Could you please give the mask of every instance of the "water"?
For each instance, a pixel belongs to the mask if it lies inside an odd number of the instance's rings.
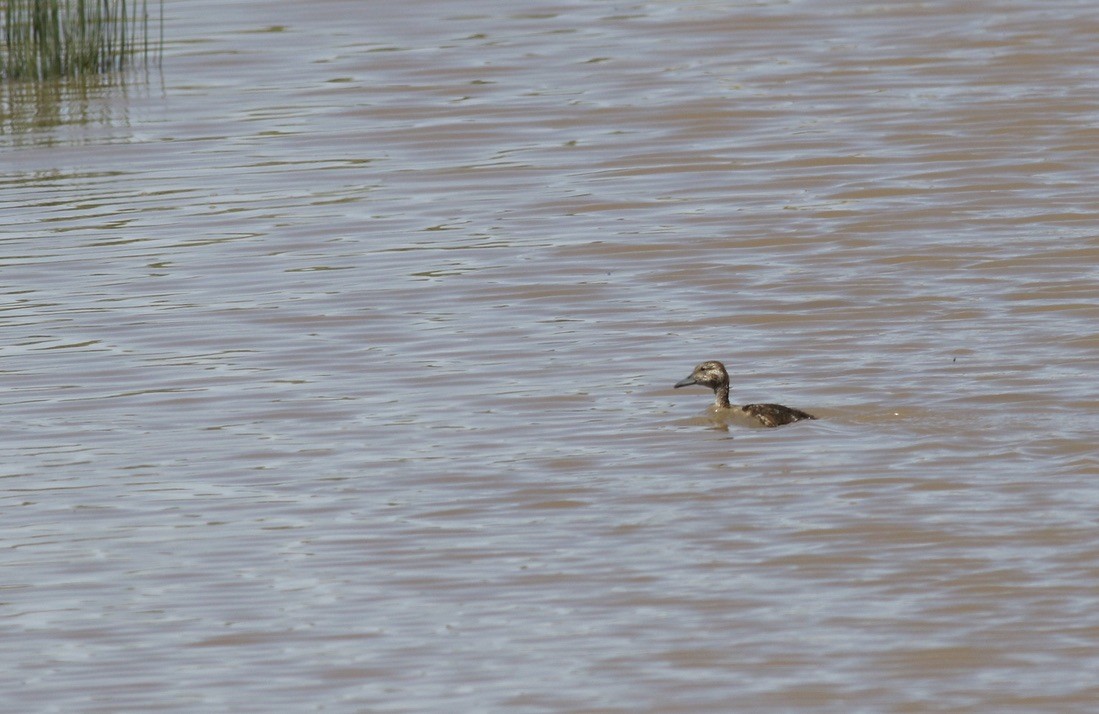
[[[1090,3],[571,3],[194,2],[167,4],[164,71],[84,88],[7,88],[0,123],[2,350],[3,597],[5,710],[19,711],[983,712],[1092,711],[1099,699],[1099,531],[1097,234],[1093,168],[1099,126],[1098,15]],[[702,416],[709,394],[671,386],[705,358],[727,362],[735,401],[779,401],[822,417],[778,430],[719,428]]]

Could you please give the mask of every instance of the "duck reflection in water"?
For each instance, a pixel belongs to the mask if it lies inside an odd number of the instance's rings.
[[[718,361],[711,360],[699,364],[689,376],[675,384],[675,388],[696,385],[709,387],[714,390],[715,398],[713,408],[715,416],[726,416],[745,419],[750,423],[758,426],[775,427],[803,420],[817,418],[812,415],[800,410],[777,404],[750,404],[742,406],[732,406],[729,401],[729,377],[724,365]]]

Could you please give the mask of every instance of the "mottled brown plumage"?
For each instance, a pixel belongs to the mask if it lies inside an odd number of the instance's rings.
[[[707,361],[698,365],[690,376],[675,384],[675,388],[693,385],[707,386],[713,389],[715,394],[715,409],[738,411],[754,419],[765,427],[775,427],[806,419],[817,418],[805,412],[778,404],[750,404],[742,406],[732,406],[729,401],[729,377],[724,365],[718,361]]]

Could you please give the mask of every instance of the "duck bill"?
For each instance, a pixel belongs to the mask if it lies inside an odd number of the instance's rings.
[[[688,377],[674,384],[674,388],[679,388],[693,385],[698,384],[694,377]]]

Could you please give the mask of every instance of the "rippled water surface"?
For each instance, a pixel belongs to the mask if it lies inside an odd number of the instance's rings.
[[[167,2],[163,68],[90,87],[4,86],[0,113],[1,479],[5,706],[12,711],[667,712],[1092,712],[1099,704],[1099,207],[1094,170],[1099,160],[1099,12],[1092,2],[457,2],[191,2]],[[821,418],[773,430],[711,422],[703,388],[671,389],[702,359],[722,359],[732,371],[734,400],[785,402]]]

